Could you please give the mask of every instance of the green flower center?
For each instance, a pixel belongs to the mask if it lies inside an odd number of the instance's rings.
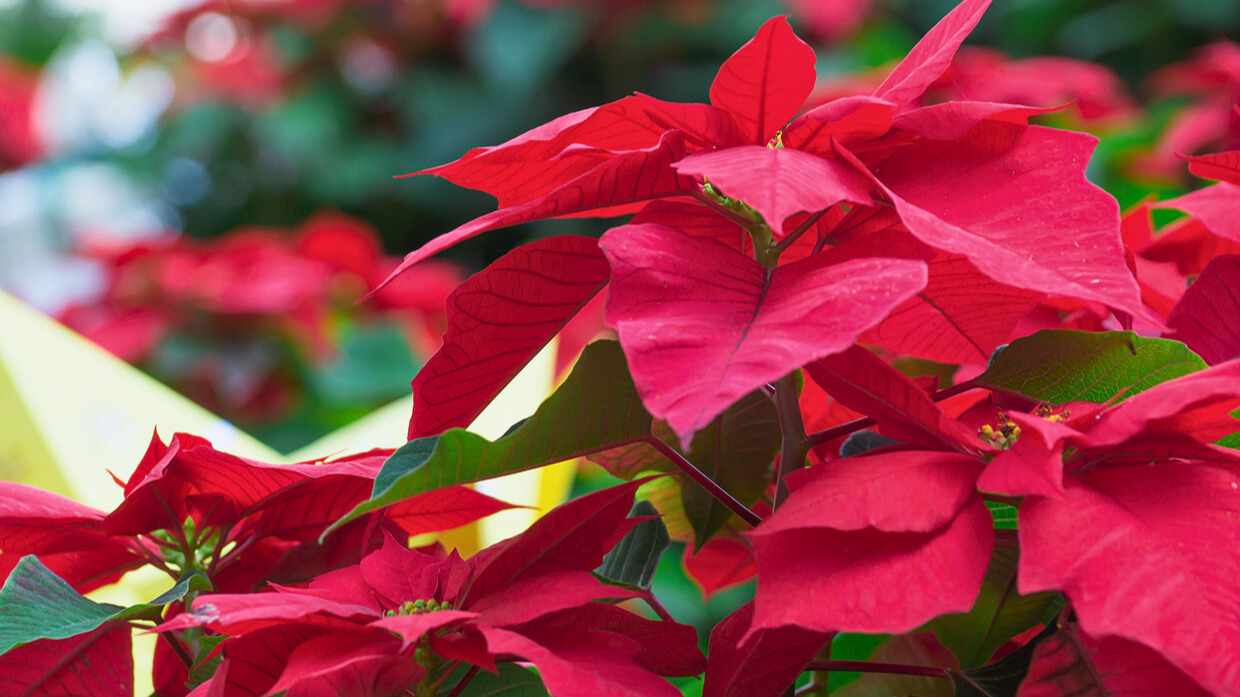
[[[450,602],[440,602],[434,599],[420,599],[415,601],[407,601],[400,607],[386,612],[386,616],[392,616],[422,614],[444,610],[450,610],[454,609]]]

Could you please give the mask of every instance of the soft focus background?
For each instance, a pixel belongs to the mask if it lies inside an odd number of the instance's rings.
[[[0,0],[0,286],[286,453],[408,393],[409,380],[439,343],[444,298],[460,280],[513,246],[547,233],[599,234],[606,225],[586,220],[547,221],[480,237],[412,271],[364,304],[354,302],[386,276],[404,253],[495,206],[490,198],[429,177],[396,178],[456,158],[472,147],[496,144],[562,114],[641,91],[671,101],[705,101],[716,67],[771,15],[785,13],[820,55],[818,100],[871,91],[920,35],[955,4],[947,0],[91,0]],[[998,0],[931,96],[1066,107],[1038,119],[1045,124],[1088,130],[1102,139],[1089,173],[1128,209],[1154,195],[1162,199],[1199,185],[1175,155],[1239,148],[1240,46],[1240,4],[1233,0]],[[710,623],[732,600],[703,607],[675,564],[660,570],[674,614],[684,621]]]

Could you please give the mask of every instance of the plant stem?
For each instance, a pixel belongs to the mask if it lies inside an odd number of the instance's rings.
[[[804,221],[792,232],[774,247],[774,254],[778,256],[788,249],[801,236],[808,230],[812,228],[827,211],[827,208],[811,215]]]
[[[698,190],[692,194],[693,198],[705,204],[713,210],[737,225],[748,231],[754,225],[754,221],[749,220],[715,201],[710,195],[703,191]]]
[[[796,372],[782,378],[777,382],[775,399],[781,430],[781,448],[776,476],[776,488],[774,508],[778,508],[789,493],[784,479],[790,473],[802,468],[811,445],[805,433],[803,420],[796,389]]]
[[[448,695],[447,697],[457,697],[465,688],[477,673],[480,668],[474,664]]]
[[[866,417],[810,434],[806,436],[812,448],[840,437],[876,425],[876,420]],[[936,403],[978,387],[972,380],[964,382],[938,391],[930,395],[930,399]]]
[[[647,604],[662,621],[671,622],[675,621],[671,614],[653,594],[648,590],[643,599]]]
[[[983,493],[982,496],[983,500],[994,503],[1000,503],[1019,507],[1023,501],[1023,497],[1008,496],[988,493]]]
[[[920,666],[862,661],[832,660],[813,660],[808,664],[807,669],[817,671],[839,671],[911,675],[950,679],[950,675],[946,669],[928,666]]]
[[[704,488],[714,497],[723,503],[733,512],[751,526],[756,527],[761,521],[760,517],[722,488],[672,447],[661,439],[652,435],[643,439],[672,462],[683,472]]]
[[[177,640],[171,636],[171,632],[159,632],[158,635],[171,648],[174,653],[187,669],[192,669],[194,662],[193,658],[182,644]]]
[[[818,670],[813,672],[808,687],[814,688],[812,693],[818,697],[829,697],[829,682],[830,670]],[[826,643],[816,656],[815,660],[830,661],[831,657],[833,642],[837,633],[832,633]]]

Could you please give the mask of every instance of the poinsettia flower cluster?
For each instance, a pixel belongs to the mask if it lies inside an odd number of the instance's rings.
[[[0,131],[6,135],[0,141],[0,171],[25,165],[42,157],[45,148],[36,118],[36,95],[39,81],[37,72],[15,61],[0,57]]]
[[[1053,113],[1065,114],[1069,123],[1086,130],[1117,126],[1131,121],[1141,113],[1118,76],[1109,67],[1088,61],[1058,56],[1041,56],[1026,58],[1013,58],[996,49],[978,46],[965,46],[957,52],[947,70],[931,84],[918,101],[923,105],[965,100],[1025,105],[1044,108]],[[875,89],[888,76],[889,68],[877,69],[829,76],[817,84],[808,102],[815,105]]]
[[[1225,39],[1199,48],[1191,58],[1164,68],[1149,77],[1148,82],[1153,92],[1160,97],[1188,96],[1192,101],[1178,110],[1150,152],[1137,161],[1137,170],[1143,173],[1168,178],[1183,175],[1179,155],[1195,155],[1218,150],[1233,150],[1240,146],[1240,117],[1233,111],[1240,99],[1240,44]]]
[[[271,228],[243,228],[205,242],[183,237],[120,245],[102,241],[88,241],[80,253],[101,263],[109,278],[100,298],[65,308],[57,319],[126,361],[141,364],[158,373],[167,362],[153,360],[160,348],[175,339],[188,338],[203,350],[192,366],[164,367],[162,378],[183,388],[215,409],[248,422],[273,420],[286,413],[307,388],[273,359],[240,361],[251,368],[238,370],[235,355],[246,345],[259,357],[273,342],[291,343],[309,364],[325,364],[341,352],[343,318],[364,325],[390,325],[405,338],[415,356],[430,356],[438,347],[444,327],[443,300],[462,281],[463,270],[448,261],[433,264],[387,288],[366,305],[356,306],[353,301],[368,287],[385,278],[398,262],[384,254],[374,229],[362,221],[337,213],[318,213],[293,231]]]
[[[192,694],[318,694],[327,689],[358,696],[400,694],[442,684],[462,664],[494,671],[498,661],[525,661],[535,665],[548,689],[556,695],[678,695],[678,691],[656,676],[693,676],[703,671],[694,629],[672,622],[648,620],[602,600],[641,597],[640,591],[605,584],[592,573],[610,549],[641,520],[628,517],[636,482],[581,497],[551,511],[524,532],[463,560],[456,554],[434,554],[411,548],[390,536],[357,563],[320,575],[303,587],[272,586],[272,592],[200,595],[189,609],[156,630],[204,626],[229,637],[220,646],[224,659],[214,676]]]
[[[326,527],[369,496],[376,475],[390,451],[377,450],[324,462],[277,465],[258,462],[215,450],[206,440],[187,434],[177,434],[166,444],[156,436],[133,474],[124,483],[124,500],[111,512],[99,511],[55,494],[20,484],[0,481],[0,581],[7,579],[22,558],[31,555],[81,593],[117,582],[136,568],[152,566],[175,578],[198,571],[215,590],[246,593],[268,582],[299,583],[345,564],[356,563],[365,542],[386,539],[406,541],[412,536],[457,527],[511,506],[466,487],[442,488],[393,507],[379,520],[369,516],[330,536],[322,546],[316,541]],[[78,673],[83,661],[101,660],[106,644],[75,650],[73,663],[65,663],[58,654],[68,640],[47,639],[27,644],[0,657],[0,674],[19,666],[24,673],[43,671],[40,680],[48,680],[58,673]],[[187,668],[171,645],[180,641],[180,652],[193,657],[198,638],[170,637],[156,645],[154,680],[164,695],[186,694]],[[126,627],[123,645],[130,645]]]

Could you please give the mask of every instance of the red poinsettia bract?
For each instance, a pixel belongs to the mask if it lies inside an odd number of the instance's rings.
[[[685,676],[700,674],[703,664],[692,627],[648,620],[600,600],[638,597],[640,592],[605,584],[592,574],[610,548],[641,519],[627,517],[637,482],[591,494],[558,507],[522,533],[463,560],[454,552],[445,556],[414,550],[390,537],[355,564],[321,575],[302,587],[272,586],[272,592],[204,595],[161,629],[204,626],[230,637],[220,646],[225,660],[217,674],[194,694],[318,694],[317,690],[344,684],[366,686],[354,695],[385,695],[445,681],[459,664],[467,664],[494,671],[498,661],[526,661],[535,665],[549,690],[556,695],[604,696],[680,694],[656,675]],[[285,639],[277,648],[254,654],[254,640],[277,633]]]

